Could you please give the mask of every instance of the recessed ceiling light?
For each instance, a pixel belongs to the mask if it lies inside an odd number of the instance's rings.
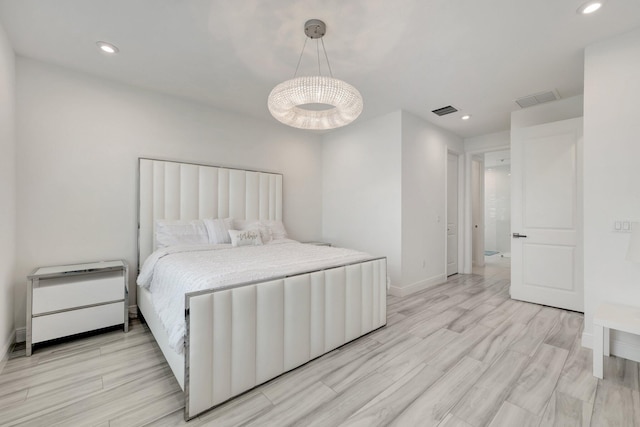
[[[471,115],[464,115],[460,118],[463,120],[469,120],[471,117]]]
[[[590,1],[580,6],[582,7],[578,8],[577,13],[582,14],[590,14],[598,10],[602,7],[603,2],[601,1]]]
[[[110,54],[115,54],[119,52],[119,49],[114,45],[110,43],[102,41],[95,42],[102,52]]]

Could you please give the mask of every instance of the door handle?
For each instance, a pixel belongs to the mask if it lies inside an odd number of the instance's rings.
[[[526,238],[527,236],[528,235],[523,235],[519,233],[513,233],[512,236],[514,238]]]

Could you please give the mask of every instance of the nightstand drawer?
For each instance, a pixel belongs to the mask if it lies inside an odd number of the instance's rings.
[[[32,343],[36,343],[66,336],[98,329],[116,325],[123,324],[124,302],[109,304],[62,312],[54,314],[35,317],[32,320],[32,334],[31,339]]]
[[[108,302],[123,300],[125,296],[125,289],[123,271],[114,271],[112,272],[98,273],[90,275],[82,275],[44,279],[40,279],[33,289],[33,299],[32,314],[35,315]]]

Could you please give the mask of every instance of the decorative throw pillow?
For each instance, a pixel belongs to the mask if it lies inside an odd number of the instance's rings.
[[[161,248],[174,245],[189,245],[208,244],[209,240],[206,228],[202,220],[156,220],[155,225],[156,248]]]
[[[240,230],[259,230],[261,235],[261,239],[263,243],[268,243],[272,239],[271,234],[271,230],[259,220],[242,220],[234,219],[233,224],[234,222],[235,229]]]
[[[230,236],[232,246],[236,247],[239,246],[262,245],[263,244],[260,231],[257,229],[251,229],[249,230],[229,230],[228,232]]]
[[[203,220],[205,226],[207,230],[209,243],[212,244],[218,244],[231,243],[231,240],[228,231],[232,228],[233,220],[232,218],[218,219],[214,219],[208,218]]]

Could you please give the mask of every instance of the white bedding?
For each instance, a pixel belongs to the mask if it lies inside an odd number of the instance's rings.
[[[316,270],[361,261],[372,257],[368,254],[348,249],[310,245],[287,239],[280,239],[261,246],[232,247],[228,244],[216,245],[176,246],[159,249],[152,253],[144,263],[137,281],[138,285],[149,288],[152,302],[168,334],[170,346],[179,353],[183,353],[185,328],[184,309],[184,297],[185,293],[201,290],[217,288],[226,286]]]

